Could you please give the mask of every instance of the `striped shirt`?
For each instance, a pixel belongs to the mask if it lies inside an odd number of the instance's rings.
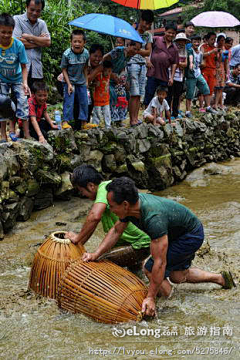
[[[15,25],[13,35],[16,38],[21,38],[23,33],[33,35],[38,37],[43,34],[47,34],[50,40],[50,35],[45,22],[41,19],[37,19],[36,23],[32,24],[29,20],[26,13],[21,15],[14,15]],[[42,51],[41,47],[37,47],[32,49],[26,49],[28,59],[28,63],[27,68],[29,72],[31,66],[31,78],[43,78],[43,72],[41,59]]]

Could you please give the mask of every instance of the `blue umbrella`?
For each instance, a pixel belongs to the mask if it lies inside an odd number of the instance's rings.
[[[143,43],[143,41],[139,34],[130,24],[123,20],[119,18],[104,14],[92,13],[93,14],[88,14],[78,18],[68,23],[71,25],[104,34],[111,35],[115,37],[120,37],[138,42]]]

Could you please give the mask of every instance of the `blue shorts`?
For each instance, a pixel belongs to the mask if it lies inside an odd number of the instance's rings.
[[[203,242],[204,238],[204,232],[202,224],[200,227],[190,233],[184,234],[177,239],[170,242],[168,247],[167,256],[167,263],[165,273],[165,278],[170,276],[170,271],[184,270],[188,269],[191,265],[191,263],[195,256],[195,252],[200,248]],[[145,268],[151,273],[154,262],[152,257],[145,263]]]

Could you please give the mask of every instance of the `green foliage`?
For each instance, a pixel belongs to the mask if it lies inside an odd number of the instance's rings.
[[[20,1],[12,0],[1,0],[0,3],[0,13],[4,13],[3,12],[11,14],[12,16],[21,12],[21,3]]]

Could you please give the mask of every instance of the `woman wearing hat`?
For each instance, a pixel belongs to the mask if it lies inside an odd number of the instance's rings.
[[[180,99],[181,96],[183,92],[184,76],[184,70],[187,65],[187,55],[186,44],[190,42],[190,40],[186,37],[185,33],[182,32],[177,34],[175,39],[174,40],[175,43],[177,47],[179,55],[179,63],[177,67],[175,72],[173,84],[169,89],[168,99],[169,101],[169,105],[172,109],[172,117],[176,119],[180,117],[179,113]],[[171,69],[169,69],[170,73]]]

